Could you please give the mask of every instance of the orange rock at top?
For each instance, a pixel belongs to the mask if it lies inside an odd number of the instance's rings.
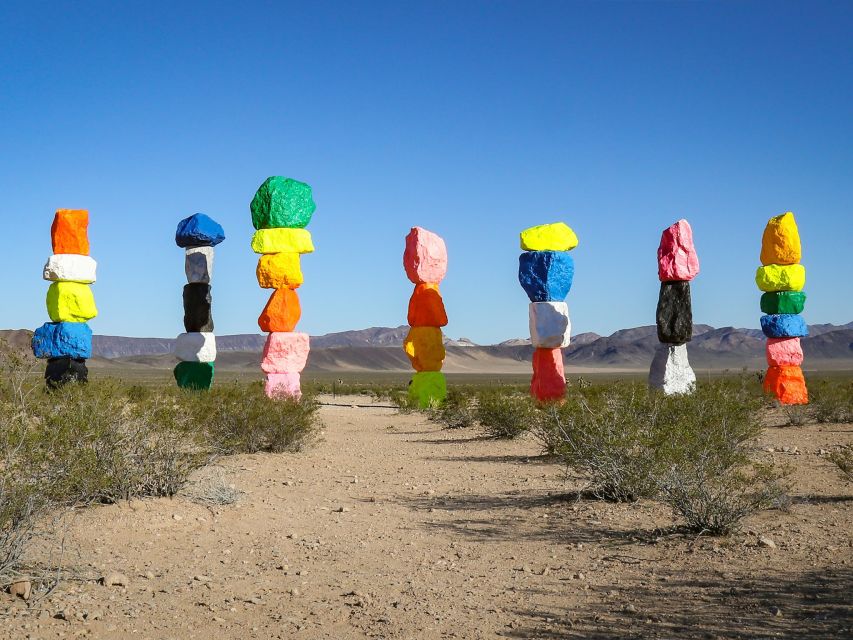
[[[446,326],[448,321],[444,305],[439,290],[439,285],[431,283],[417,284],[410,299],[408,309],[408,324],[413,327],[439,327]]]
[[[773,395],[784,405],[808,404],[808,393],[802,370],[799,366],[771,366],[767,370],[763,385],[764,391]]]
[[[275,289],[272,294],[258,319],[258,324],[262,332],[293,332],[301,316],[301,308],[298,296],[294,290],[287,288]]]
[[[89,243],[87,233],[88,222],[89,218],[87,210],[58,209],[51,228],[51,237],[54,254],[70,254],[89,255]]]

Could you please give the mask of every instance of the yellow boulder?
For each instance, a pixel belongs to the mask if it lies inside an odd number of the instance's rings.
[[[528,251],[568,251],[578,246],[578,238],[572,229],[563,222],[558,222],[531,227],[521,232],[520,237],[521,249]]]
[[[253,251],[260,254],[293,253],[301,254],[314,252],[314,248],[310,232],[302,228],[271,228],[257,230],[252,239],[251,246]]]
[[[48,289],[46,301],[49,316],[52,322],[85,322],[97,316],[97,310],[90,286],[86,284],[75,282],[53,282]]]
[[[763,234],[760,260],[763,265],[788,265],[799,263],[801,258],[801,243],[795,219],[792,212],[788,212],[772,218],[768,221]]]
[[[758,267],[755,278],[756,283],[760,290],[767,292],[786,291],[801,291],[805,285],[805,268],[799,264],[784,265],[774,264]]]
[[[263,254],[259,259],[256,271],[258,282],[261,288],[284,289],[297,289],[303,282],[303,276],[300,265],[300,255],[296,253]]]
[[[431,372],[440,371],[446,354],[441,329],[437,327],[429,327],[424,326],[411,328],[404,342],[404,349],[411,362],[414,369],[419,372]]]

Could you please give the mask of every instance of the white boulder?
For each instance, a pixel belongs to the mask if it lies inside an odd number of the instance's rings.
[[[96,272],[97,264],[95,260],[88,255],[68,254],[55,254],[50,256],[43,270],[43,279],[55,282],[75,282],[89,284],[96,282]]]
[[[200,246],[186,248],[185,265],[185,271],[188,283],[210,283],[212,278],[214,258],[214,248],[211,246]]]
[[[570,345],[570,335],[571,327],[568,307],[565,302],[532,302],[529,306],[529,325],[532,345],[536,348],[562,348]]]
[[[649,385],[662,391],[667,395],[694,393],[696,385],[696,376],[689,363],[686,344],[676,345],[663,344],[658,348],[651,365],[649,375]]]
[[[215,335],[210,332],[193,332],[189,333],[182,333],[176,338],[174,354],[182,361],[191,362],[214,362],[216,358],[216,344]]]

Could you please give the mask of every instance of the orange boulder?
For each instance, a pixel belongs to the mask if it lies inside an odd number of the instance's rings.
[[[413,327],[439,327],[446,326],[448,321],[444,305],[439,290],[439,285],[431,283],[417,284],[409,302],[408,313],[408,324]]]
[[[784,405],[808,404],[808,393],[801,366],[770,366],[767,371],[764,379],[763,388],[765,392],[773,395]]]
[[[560,348],[549,349],[545,348],[536,348],[533,354],[533,374],[530,391],[531,395],[540,402],[560,400],[564,397],[566,385],[562,352]]]
[[[410,360],[414,369],[419,372],[432,371],[440,371],[446,355],[441,328],[435,327],[424,327],[411,327],[404,343],[404,349]]]
[[[51,228],[51,237],[54,254],[70,254],[89,255],[89,243],[87,233],[88,222],[89,218],[87,210],[58,209],[56,212],[54,221]]]
[[[293,332],[301,316],[301,308],[298,296],[294,290],[287,288],[275,289],[272,294],[258,319],[258,324],[262,332]]]

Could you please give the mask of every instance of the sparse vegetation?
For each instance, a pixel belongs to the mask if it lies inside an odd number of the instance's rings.
[[[853,382],[837,380],[820,380],[809,386],[810,406],[815,420],[821,423],[843,423],[853,421]]]
[[[830,453],[828,458],[838,469],[843,478],[849,482],[853,482],[853,446],[848,445],[841,447],[837,450]]]
[[[428,410],[428,414],[431,420],[440,424],[449,429],[467,428],[473,426],[476,422],[475,398],[465,391],[457,388],[450,388],[444,402],[440,406]]]
[[[480,394],[477,399],[476,418],[485,433],[490,436],[497,438],[514,438],[532,428],[537,420],[538,412],[534,403],[528,396],[498,391],[488,391]]]

